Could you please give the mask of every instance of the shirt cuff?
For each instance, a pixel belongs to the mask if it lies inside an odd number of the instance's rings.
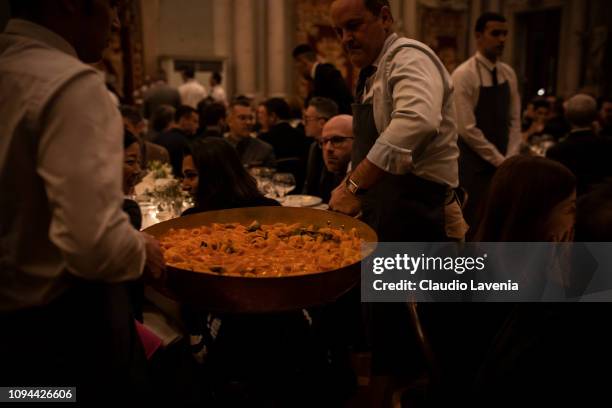
[[[379,139],[376,142],[367,155],[367,159],[378,167],[387,172],[396,175],[402,175],[408,173],[412,168],[412,150],[401,148]]]
[[[495,167],[499,167],[505,161],[507,157],[500,154],[497,154],[493,159],[491,162]]]

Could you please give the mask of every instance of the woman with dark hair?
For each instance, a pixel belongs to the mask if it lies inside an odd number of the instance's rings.
[[[611,340],[604,325],[608,309],[569,302],[569,304],[541,303],[528,303],[487,305],[487,321],[502,322],[491,342],[477,378],[475,390],[482,401],[501,395],[511,396],[504,404],[513,405],[517,402],[546,400],[549,405],[551,399],[591,395],[607,390],[611,376],[602,374],[596,366],[607,367],[612,359],[609,345]],[[554,161],[537,157],[518,156],[507,161],[499,167],[493,179],[484,216],[477,234],[477,240],[497,242],[573,242],[576,216],[576,178],[566,167]],[[574,285],[577,278],[588,270],[572,270],[578,274],[569,280]],[[556,284],[548,278],[546,287],[550,290]],[[572,289],[561,285],[566,294]],[[528,285],[520,291],[531,289]]]
[[[484,303],[464,303],[455,305],[452,309],[431,307],[424,322],[436,359],[436,368],[440,378],[439,389],[433,394],[450,395],[458,399],[465,398],[464,405],[474,405],[472,400],[490,396],[488,390],[504,387],[509,378],[497,377],[502,370],[515,370],[515,374],[521,370],[507,361],[508,352],[522,352],[520,343],[514,343],[517,339],[540,342],[538,335],[525,331],[524,323],[545,322],[549,309],[501,302]],[[514,156],[503,163],[493,176],[483,207],[483,217],[475,235],[475,242],[527,242],[570,241],[573,236],[575,213],[575,178],[569,170],[560,164],[540,157]],[[486,270],[488,279],[494,279],[496,272],[493,264]],[[499,259],[500,254],[487,249],[489,259]],[[524,286],[521,280],[521,294],[540,283]],[[513,267],[516,272],[522,272],[517,262]],[[498,250],[504,253],[506,246]]]
[[[183,216],[205,211],[262,206],[278,206],[279,202],[267,198],[258,190],[256,181],[247,171],[242,164],[235,150],[229,143],[222,139],[211,138],[197,141],[192,144],[184,156],[183,163],[183,189],[193,196],[195,203],[195,207],[184,211]]]
[[[184,305],[182,312],[185,325],[190,336],[191,350],[196,361],[202,362],[210,377],[215,403],[220,406],[267,405],[270,401],[283,402],[278,405],[283,406],[296,399],[294,393],[308,389],[310,394],[301,396],[312,398],[312,383],[319,380],[311,371],[315,358],[308,313],[301,310],[276,314],[251,315],[210,313]],[[264,197],[259,191],[255,179],[245,170],[234,148],[223,139],[209,138],[194,142],[185,154],[183,162],[183,188],[195,199],[195,207],[183,212],[184,216],[206,211],[261,206],[279,206],[277,201]]]
[[[573,240],[576,206],[576,178],[566,167],[554,161],[538,157],[516,156],[505,162],[498,168],[491,185],[484,210],[484,214],[474,241],[483,242],[565,242]]]

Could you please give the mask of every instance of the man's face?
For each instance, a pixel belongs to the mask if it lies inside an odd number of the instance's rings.
[[[300,74],[299,75],[306,79],[311,79],[311,74],[308,61],[303,55],[299,55],[294,59],[295,67],[296,71]]]
[[[309,137],[313,138],[318,141],[321,137],[323,127],[326,121],[325,118],[321,117],[314,106],[309,106],[304,112],[303,118],[305,134],[308,138]]]
[[[489,21],[486,25],[483,33],[476,33],[477,43],[479,51],[485,56],[490,59],[496,59],[502,56],[505,48],[505,44],[508,34],[509,27],[507,22]]]
[[[228,119],[228,124],[232,135],[240,137],[250,137],[251,130],[254,124],[254,116],[252,108],[239,105],[235,105],[231,110]]]
[[[94,63],[101,60],[104,49],[108,46],[112,27],[119,28],[118,7],[119,0],[90,0],[72,3],[79,9],[73,18],[78,19],[78,23],[79,34],[74,45],[76,51],[80,59],[87,63]]]
[[[137,123],[134,123],[128,119],[124,117],[123,119],[124,127],[129,130],[132,134],[138,137],[139,137],[145,133],[147,129],[147,126],[144,120]]]
[[[550,109],[545,107],[538,107],[535,111],[535,118],[534,118],[536,122],[545,123],[549,117],[550,111]]]
[[[612,125],[612,102],[604,102],[602,106],[601,113],[601,117],[603,122],[608,125]]]
[[[320,145],[323,151],[323,157],[325,165],[328,171],[335,173],[345,172],[350,161],[353,142],[353,134],[345,127],[331,123],[323,129]]]
[[[261,131],[264,132],[268,132],[271,126],[270,116],[265,106],[260,104],[257,108],[257,120],[258,122],[261,126]]]
[[[189,135],[195,135],[199,126],[199,116],[196,112],[192,112],[187,115],[185,115],[180,119],[178,123],[178,127],[185,133]]]
[[[358,68],[362,68],[372,64],[376,60],[382,49],[386,38],[391,29],[393,22],[389,9],[383,6],[379,16],[373,15],[365,6],[365,0],[336,0],[331,7],[331,17],[337,34],[340,38],[344,50],[353,64]]]

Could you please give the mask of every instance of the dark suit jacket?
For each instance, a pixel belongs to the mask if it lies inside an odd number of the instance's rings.
[[[288,122],[281,122],[271,128],[269,132],[260,136],[260,139],[271,145],[274,149],[277,161],[277,171],[282,172],[288,172],[294,174],[296,181],[296,191],[301,191],[303,186],[310,141],[300,130],[293,128]]]
[[[303,133],[296,129],[286,122],[281,122],[271,128],[269,132],[261,135],[260,139],[269,144],[274,148],[275,154],[277,159],[283,159],[291,157],[297,157],[303,159],[305,164],[307,158],[310,142]]]
[[[341,114],[352,114],[351,105],[353,102],[353,96],[339,70],[335,68],[332,64],[322,63],[317,66],[315,72],[315,76],[313,82],[313,90],[311,95],[309,95],[309,99],[313,97],[325,97],[335,101],[338,105]]]
[[[273,147],[264,141],[254,138],[248,137],[239,141],[235,146],[241,161],[244,165],[253,166],[274,166],[275,162],[275,155]]]
[[[172,129],[163,133],[157,137],[154,142],[159,145],[165,147],[169,154],[170,158],[170,162],[173,169],[173,172],[176,177],[182,177],[182,163],[184,152],[188,144],[188,138],[180,129]]]
[[[156,109],[163,105],[168,105],[173,106],[176,110],[181,104],[181,99],[178,90],[166,84],[155,84],[145,92],[143,99],[143,114],[146,119],[149,119]]]
[[[610,138],[612,138],[612,125],[610,125],[602,127],[600,134],[600,136]]]
[[[591,131],[584,131],[580,132],[571,133],[567,138],[547,151],[547,157],[563,164],[571,170],[577,178],[577,191],[579,195],[586,193],[593,185],[600,183],[605,179],[612,176],[612,166],[610,159],[612,156],[612,139],[609,139],[597,136]]]
[[[313,142],[310,147],[306,172],[306,177],[302,193],[315,196],[322,198],[323,202],[328,203],[331,197],[332,192],[342,181],[347,173],[336,174],[329,172],[325,166],[322,149],[318,146],[317,142]]]

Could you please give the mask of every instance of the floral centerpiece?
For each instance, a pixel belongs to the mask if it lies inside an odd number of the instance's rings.
[[[170,216],[175,216],[179,215],[187,196],[182,190],[181,182],[173,176],[172,169],[169,164],[156,161],[151,161],[148,166],[147,172],[140,183],[135,186],[135,191],[137,198],[152,202],[157,208],[158,214],[170,212]]]

